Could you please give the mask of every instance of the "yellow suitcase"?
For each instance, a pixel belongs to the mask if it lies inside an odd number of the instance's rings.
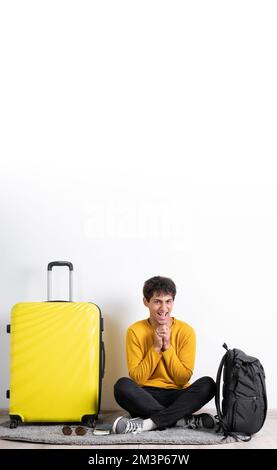
[[[10,375],[10,389],[7,394],[10,399],[10,427],[14,428],[21,422],[80,422],[91,427],[97,418],[100,408],[102,379],[104,375],[105,361],[104,344],[102,340],[103,321],[99,307],[95,303],[77,302],[72,302],[72,279],[73,267],[72,263],[61,261],[56,261],[48,264],[48,302],[27,302],[15,304],[11,312],[11,322],[7,329],[11,336]],[[53,266],[65,266],[69,268],[70,290],[70,301],[50,301],[51,281],[51,274]]]

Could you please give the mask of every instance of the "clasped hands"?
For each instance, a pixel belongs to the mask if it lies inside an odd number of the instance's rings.
[[[154,347],[157,352],[164,351],[170,348],[170,334],[171,330],[169,326],[165,325],[162,325],[157,327],[154,331]]]

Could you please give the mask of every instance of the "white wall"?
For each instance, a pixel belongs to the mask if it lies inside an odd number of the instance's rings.
[[[19,301],[45,300],[46,296],[46,264],[53,259],[70,259],[75,265],[75,300],[94,301],[101,307],[105,322],[104,336],[107,355],[106,374],[103,386],[103,409],[117,408],[113,398],[113,382],[127,373],[125,359],[125,330],[129,324],[148,315],[142,302],[142,282],[154,275],[165,275],[174,278],[178,290],[174,314],[195,327],[198,339],[197,359],[194,379],[206,374],[214,377],[223,352],[222,342],[260,358],[265,368],[270,408],[277,407],[277,372],[274,349],[276,342],[277,277],[276,94],[276,3],[259,1],[163,2],[54,1],[2,2],[0,14],[1,71],[1,162],[0,185],[1,198],[0,333],[0,407],[8,407],[5,392],[9,385],[9,338],[5,331],[12,305]],[[66,295],[66,277],[55,273],[56,295]]]

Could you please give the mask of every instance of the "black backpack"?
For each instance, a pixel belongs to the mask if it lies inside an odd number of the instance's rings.
[[[223,347],[227,350],[222,359],[218,370],[216,382],[217,389],[215,398],[217,413],[219,421],[219,431],[223,431],[225,437],[230,436],[240,439],[236,433],[246,437],[243,440],[250,440],[252,434],[257,433],[262,427],[266,418],[267,408],[267,401],[265,381],[265,375],[263,367],[258,359],[247,355],[242,351],[238,349],[229,349],[224,342]],[[220,405],[220,384],[223,369],[222,409]]]

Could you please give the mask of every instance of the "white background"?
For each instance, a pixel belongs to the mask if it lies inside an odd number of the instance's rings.
[[[142,282],[156,274],[173,277],[178,287],[174,315],[195,327],[198,343],[194,380],[206,374],[214,377],[224,351],[221,346],[224,341],[260,359],[266,370],[269,406],[277,409],[276,331],[277,287],[277,196],[276,173],[277,77],[276,54],[276,1],[51,1],[9,1],[0,3],[1,168],[0,173],[1,210],[0,319],[0,407],[9,407],[4,393],[9,386],[9,337],[5,332],[11,307],[17,301],[46,300],[46,264],[53,259],[71,260],[75,268],[74,300],[95,302],[100,306],[105,320],[106,373],[103,385],[102,409],[116,409],[112,384],[127,373],[125,358],[125,331],[130,324],[148,316],[142,301]],[[54,272],[55,297],[67,297],[66,271]]]

